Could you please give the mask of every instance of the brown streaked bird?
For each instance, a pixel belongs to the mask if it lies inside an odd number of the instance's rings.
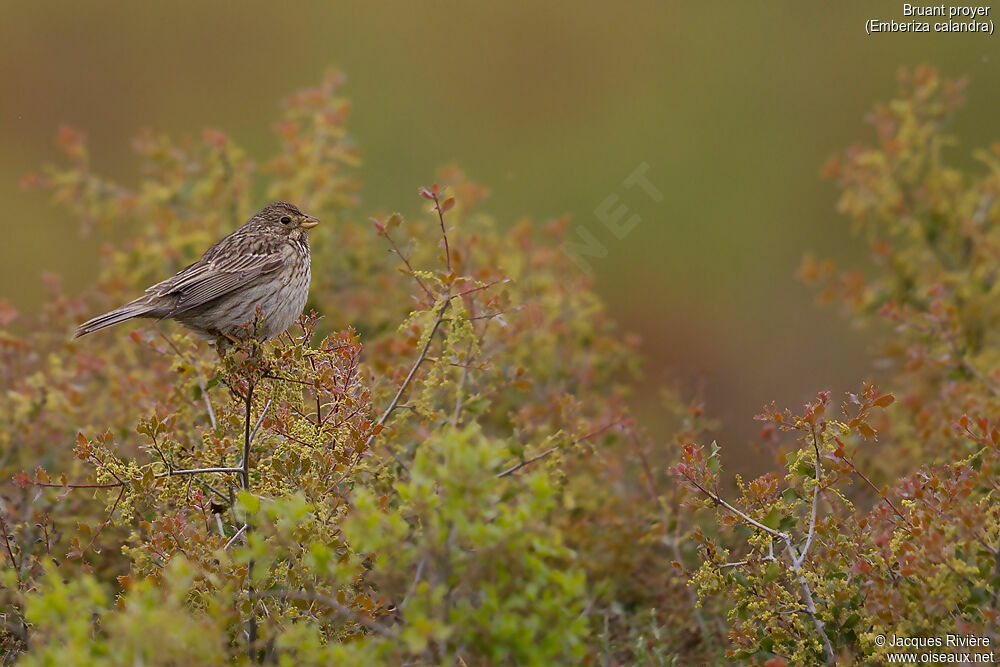
[[[263,315],[256,337],[264,340],[277,336],[292,324],[302,312],[307,299],[311,275],[308,231],[318,224],[318,220],[305,214],[292,204],[280,201],[267,205],[235,231],[209,248],[200,259],[170,278],[148,288],[144,296],[80,325],[74,338],[135,318],[174,319],[204,338],[214,339],[220,354],[233,342],[245,337],[245,324],[254,320],[259,305]]]

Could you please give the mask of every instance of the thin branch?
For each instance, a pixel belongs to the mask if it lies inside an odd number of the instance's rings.
[[[750,525],[777,538],[787,542],[791,542],[791,537],[786,533],[771,528],[755,520],[742,511],[731,505],[717,494],[709,490],[692,477],[686,473],[682,473],[686,480],[694,486],[717,505],[721,506],[731,513]]]
[[[220,491],[215,488],[203,480],[197,480],[200,485],[201,485],[209,491],[213,493],[217,496],[224,501],[228,501],[228,497]]]
[[[463,408],[464,396],[464,386],[467,380],[468,373],[469,369],[468,365],[463,366],[456,392],[456,401],[451,424],[454,429],[457,425]],[[465,358],[468,361],[472,345],[472,340],[470,340],[467,346]]]
[[[245,406],[244,443],[242,460],[239,466],[242,479],[242,487],[245,491],[249,491],[250,486],[249,481],[249,470],[250,452],[252,440],[252,430],[251,423],[252,411],[253,385],[251,381],[248,385],[246,396],[244,398]]]
[[[742,561],[730,562],[719,565],[720,569],[724,569],[728,568],[746,566],[750,561],[744,560]]]
[[[31,485],[43,488],[56,488],[79,489],[97,489],[118,488],[124,485],[124,482],[117,482],[101,484],[74,484],[46,483],[32,481]]]
[[[434,299],[434,294],[425,284],[413,268],[408,259],[399,248],[387,229],[384,224],[373,218],[371,218],[379,232],[391,243],[393,250],[400,258],[406,266],[410,274],[429,298]]]
[[[452,298],[460,297],[483,290],[487,289],[496,285],[505,284],[513,280],[510,278],[503,278],[459,292],[453,295]]]
[[[86,547],[80,550],[80,558],[95,544],[98,537],[102,534],[104,530],[110,523],[113,517],[113,515],[125,493],[126,489],[123,482],[121,489],[108,514],[107,518],[93,535],[90,541]]]
[[[258,432],[272,403],[270,398],[266,403],[254,427],[249,436],[250,443],[255,439]]]
[[[14,555],[12,548],[9,534],[7,528],[7,522],[1,511],[0,514],[0,531],[3,537],[7,553],[11,562],[11,567],[15,572],[18,583],[19,589],[23,587],[23,583],[21,575],[21,569]]]
[[[435,205],[435,209],[438,215],[440,224],[441,232],[443,238],[446,256],[446,265],[450,274],[452,270],[449,243],[444,221],[442,208],[439,200],[438,193],[435,191],[431,193]]]
[[[202,397],[204,401],[213,432],[217,427],[216,418],[206,384],[201,375],[195,371],[196,380],[201,391]],[[159,320],[154,323],[156,331],[180,357],[188,363],[192,368],[196,368],[194,362],[174,344],[174,343],[160,328],[160,322]]]
[[[160,458],[164,465],[168,470],[172,469],[172,465],[168,462],[159,446],[159,445],[154,434],[150,433],[150,437],[152,441],[152,446]]]
[[[227,542],[224,546],[224,550],[228,550],[231,545],[247,530],[249,524],[244,524]]]
[[[523,468],[536,462],[546,457],[558,449],[558,446],[554,446],[531,458],[526,459],[511,467],[497,474],[496,477],[501,478],[511,475]]]
[[[852,470],[856,474],[892,509],[897,516],[905,522],[908,526],[912,525],[910,521],[896,506],[887,496],[882,493],[876,485],[857,467],[852,458],[843,455],[842,459]]]
[[[332,597],[314,592],[270,589],[257,592],[261,597],[272,597],[285,600],[296,600],[318,602],[350,617],[377,633],[394,640],[399,641],[398,635],[392,630],[370,619],[353,609],[342,604]]]
[[[419,563],[413,581],[399,606],[400,609],[405,609],[408,601],[414,592],[423,575],[427,560],[426,554]]]
[[[387,408],[375,425],[383,426],[398,406],[401,399],[420,366],[426,358],[428,351],[453,297],[446,297],[438,310],[437,316],[424,345],[405,379]],[[365,445],[366,449],[373,442],[377,434],[373,432],[366,440]]]
[[[799,565],[804,560],[813,540],[817,520],[818,510],[818,500],[821,483],[822,471],[820,460],[820,447],[815,425],[811,425],[810,430],[815,453],[814,479],[815,483],[811,505],[811,516],[806,541],[802,548],[800,556],[801,559]]]
[[[319,387],[317,385],[314,390],[316,407],[316,420],[317,432],[324,421],[322,417],[321,400]],[[314,358],[310,357],[309,360],[315,377],[317,372]]]
[[[250,492],[250,460],[252,439],[257,427],[263,419],[266,409],[262,413],[256,426],[251,430],[252,404],[254,385],[252,381],[248,379],[247,392],[245,398],[245,420],[243,457],[240,468],[242,487],[245,492]],[[247,657],[252,662],[256,662],[255,649],[257,638],[257,624],[255,608],[255,592],[252,581],[254,566],[254,560],[249,560],[247,567],[247,593],[250,604],[249,616],[247,628]],[[248,515],[245,524],[248,535],[252,528],[250,518]]]
[[[554,446],[529,459],[524,460],[513,466],[497,474],[496,477],[500,478],[508,476],[548,456],[558,449],[560,446]],[[580,437],[568,444],[568,448],[596,436],[621,423],[624,419],[619,419]]]
[[[782,540],[786,546],[791,564],[791,568],[799,583],[805,600],[806,611],[811,618],[815,628],[823,643],[825,653],[830,664],[836,664],[836,658],[829,639],[826,633],[823,621],[819,618],[810,586],[801,571],[806,554],[804,550],[800,555],[793,545],[791,535],[768,527],[753,519],[721,498],[718,494],[711,492],[689,475],[684,473],[685,478],[718,505],[723,507],[746,523]],[[814,505],[816,496],[814,493]],[[817,490],[819,484],[817,479]]]
[[[170,471],[156,474],[155,479],[177,476],[216,473],[243,473],[243,467],[210,467],[208,468],[186,469]]]
[[[830,664],[836,664],[836,658],[830,641],[825,631],[825,627],[823,621],[817,616],[817,612],[810,588],[804,576],[798,572],[798,568],[793,565],[793,569],[797,572],[799,581],[806,601],[806,612],[812,619],[815,628],[822,640],[827,658]],[[789,542],[788,547],[790,552],[790,556],[794,559],[794,551]]]
[[[959,366],[971,375],[977,380],[994,396],[1000,395],[1000,388],[987,376],[977,369],[961,354],[959,357]]]

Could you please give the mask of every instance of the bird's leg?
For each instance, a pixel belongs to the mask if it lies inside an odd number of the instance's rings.
[[[219,332],[214,342],[217,353],[221,360],[225,358],[226,353],[231,345],[238,345],[242,342],[237,338],[231,334]]]

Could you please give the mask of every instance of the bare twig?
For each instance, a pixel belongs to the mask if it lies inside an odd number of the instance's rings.
[[[249,442],[252,443],[256,436],[260,428],[271,405],[271,400],[268,399],[252,430],[249,435]]]
[[[213,432],[217,427],[216,418],[206,384],[201,376],[197,371],[196,367],[193,361],[175,345],[173,341],[160,329],[159,321],[156,321],[154,325],[157,332],[168,344],[174,351],[179,356],[195,370],[195,376],[203,398]]]
[[[5,547],[11,563],[11,566],[15,573],[18,583],[19,589],[23,587],[23,583],[21,575],[21,568],[14,555],[11,544],[10,536],[8,532],[6,519],[0,511],[0,531],[4,540]]]
[[[73,484],[51,483],[47,483],[32,481],[31,484],[38,487],[45,488],[89,489],[99,489],[118,488],[124,485],[124,482],[118,481],[110,483],[96,484]]]
[[[428,351],[453,297],[446,297],[438,309],[437,316],[424,345],[406,377],[387,408],[376,423],[377,426],[383,426],[398,406],[401,399],[419,368],[426,358]],[[366,440],[365,445],[366,449],[373,441],[378,433],[374,432]]]
[[[209,467],[207,468],[186,469],[169,471],[155,475],[157,479],[162,478],[178,476],[217,473],[243,473],[243,467]]]
[[[244,524],[227,542],[224,546],[224,550],[228,550],[231,545],[247,530],[249,524]]]
[[[413,268],[408,259],[402,252],[390,234],[387,227],[377,219],[371,218],[379,232],[389,241],[393,248],[393,252],[399,256],[407,268],[410,274],[429,298],[434,299],[434,294],[425,284]]]
[[[557,446],[553,446],[537,455],[528,459],[526,459],[511,467],[497,474],[497,478],[505,477],[513,474],[521,469],[530,465],[548,456],[560,448]],[[572,446],[596,436],[621,423],[624,419],[619,419],[571,441],[568,446]]]
[[[463,366],[456,392],[456,401],[451,424],[453,428],[457,426],[463,408],[464,396],[464,386],[467,380],[469,365]],[[466,354],[466,361],[468,361],[472,345],[471,339],[467,345]]]
[[[814,448],[815,455],[814,478],[815,484],[813,490],[811,505],[811,516],[806,541],[802,548],[800,556],[800,562],[805,559],[812,542],[815,533],[818,511],[818,500],[821,483],[822,471],[820,460],[820,448],[819,437],[816,431],[815,424],[810,426],[811,437]]]
[[[408,601],[414,592],[423,575],[424,569],[426,565],[427,558],[426,554],[419,563],[413,581],[399,606],[400,609],[405,609]]]
[[[300,591],[271,589],[259,591],[259,595],[263,597],[271,597],[286,600],[297,600],[317,602],[331,608],[352,618],[373,631],[386,637],[398,641],[398,636],[394,631],[361,614],[355,610],[342,604],[332,597],[311,591]]]
[[[857,467],[852,457],[844,456],[840,457],[852,470],[856,474],[880,497],[907,526],[912,525],[910,521],[887,496],[883,494],[877,486]]]
[[[430,193],[435,204],[434,208],[438,215],[445,249],[447,270],[451,273],[452,270],[451,263],[449,243],[443,216],[443,212],[435,184],[435,191]],[[451,200],[453,204],[455,200]]]
[[[523,460],[517,464],[497,474],[496,477],[501,478],[511,475],[523,468],[536,462],[546,457],[558,449],[558,446],[553,446],[533,457]]]
[[[110,523],[113,517],[113,513],[117,508],[125,493],[126,489],[123,482],[120,491],[109,511],[107,518],[93,535],[90,541],[86,547],[80,550],[81,558],[95,543],[104,530]]]
[[[252,381],[248,380],[247,391],[245,398],[244,442],[243,457],[240,467],[240,471],[243,490],[249,493],[250,487],[250,460],[252,439],[257,427],[251,429],[252,405],[254,385]],[[257,622],[255,608],[256,595],[252,582],[254,566],[254,560],[249,560],[247,568],[247,592],[250,605],[249,616],[247,628],[247,657],[252,662],[256,662],[255,647],[257,636]],[[245,528],[248,535],[252,528],[251,518],[246,516]],[[259,418],[261,422],[266,411],[266,407]]]

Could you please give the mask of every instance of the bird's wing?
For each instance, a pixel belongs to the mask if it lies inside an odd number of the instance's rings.
[[[207,303],[253,281],[263,275],[276,271],[284,263],[284,258],[279,248],[269,252],[244,253],[236,256],[226,255],[218,255],[211,259],[205,258],[187,267],[171,278],[151,287],[146,291],[153,297],[174,297],[176,301],[166,316],[170,317]]]

